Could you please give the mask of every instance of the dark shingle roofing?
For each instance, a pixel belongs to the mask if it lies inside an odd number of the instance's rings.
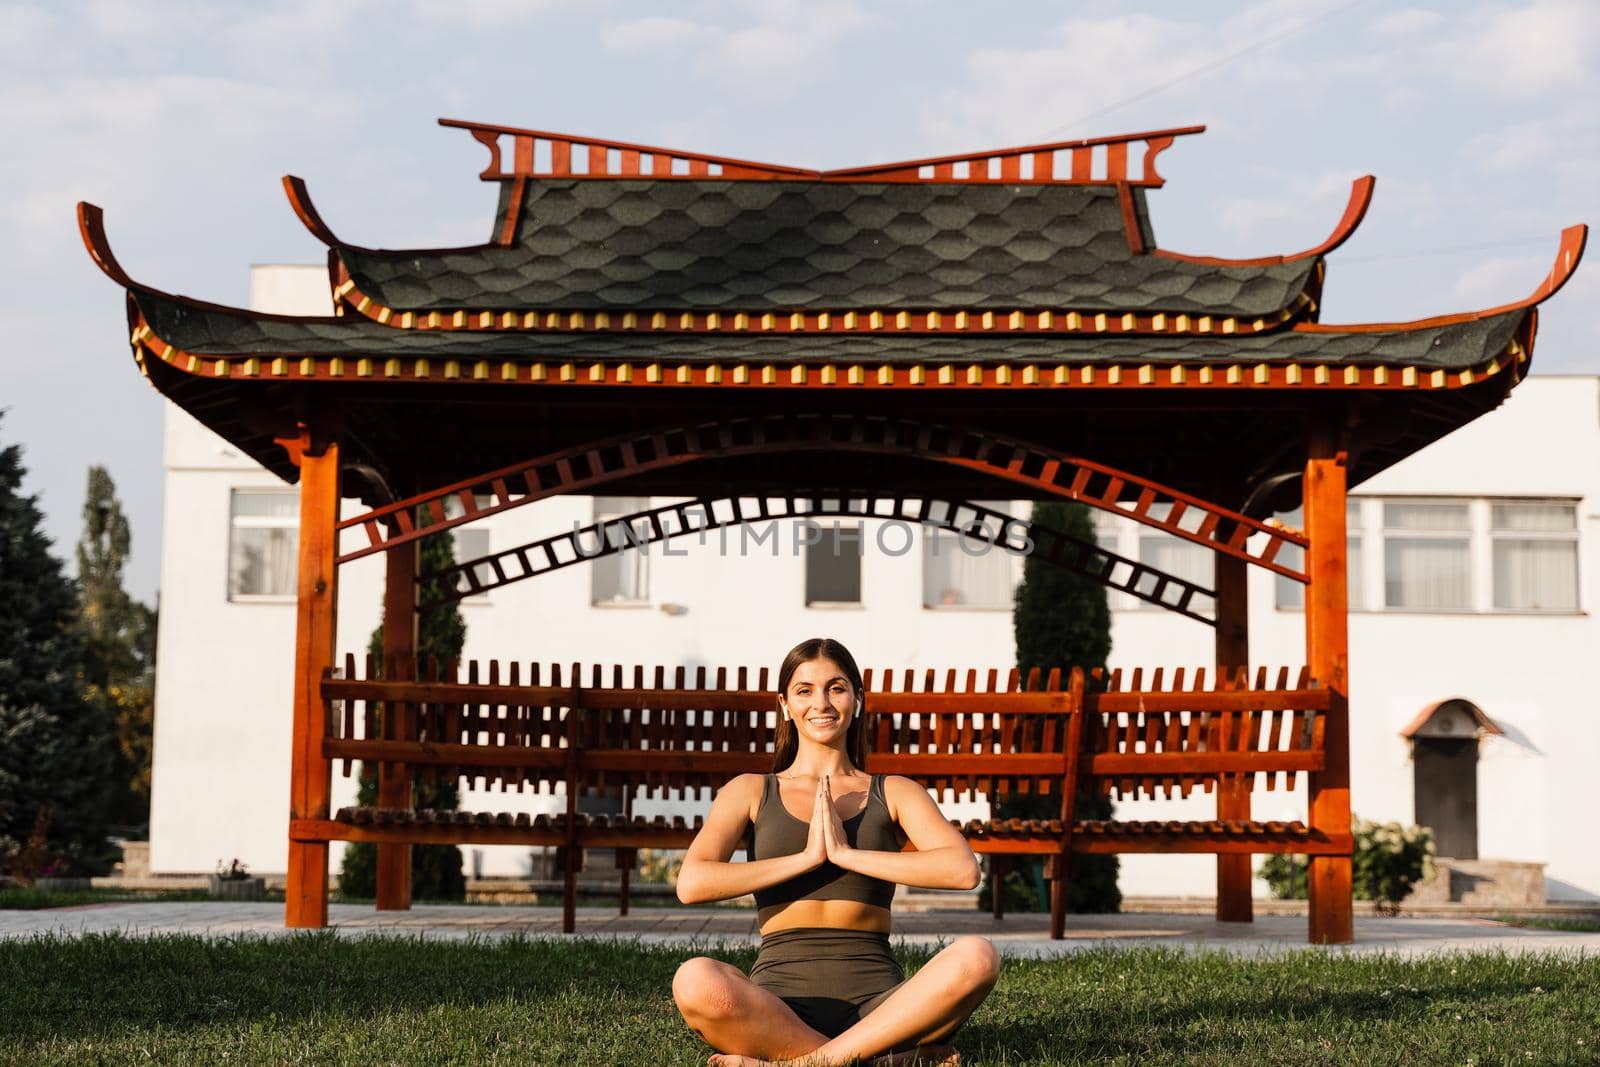
[[[900,308],[1003,310],[1040,308],[1097,311],[1158,311],[1252,318],[1275,315],[1305,289],[1317,256],[1255,266],[1218,266],[1130,252],[1118,192],[1110,186],[683,180],[677,181],[548,179],[528,182],[514,244],[425,252],[380,252],[343,246],[337,249],[360,291],[394,310],[513,309],[588,310],[657,308],[754,311]],[[1136,223],[1150,244],[1141,190],[1131,190]],[[496,233],[508,207],[503,195]]]
[[[960,336],[875,334],[701,335],[608,332],[540,334],[505,331],[438,332],[396,329],[360,318],[296,319],[265,317],[241,311],[205,306],[147,291],[136,291],[137,304],[157,337],[185,352],[219,356],[388,356],[470,360],[479,359],[804,362],[941,362],[1078,361],[1108,364],[1251,361],[1379,363],[1450,369],[1479,365],[1505,350],[1527,313],[1524,309],[1438,326],[1399,326],[1355,332],[1291,331],[1245,336],[1068,337],[1015,334]]]

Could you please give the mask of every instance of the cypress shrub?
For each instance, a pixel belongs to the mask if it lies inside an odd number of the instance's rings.
[[[1013,616],[1017,666],[1024,676],[1035,667],[1043,674],[1058,668],[1064,680],[1075,666],[1088,674],[1105,666],[1111,648],[1110,619],[1105,588],[1099,583],[1031,556],[1025,562],[1023,579],[1016,590]],[[1120,909],[1121,895],[1117,885],[1118,859],[1115,855],[1078,855],[1071,857],[1066,904],[1071,912],[1114,912]],[[1042,857],[1015,856],[1004,889],[1007,910],[1048,910],[1049,904]],[[1094,527],[1086,505],[1065,501],[1036,502],[1031,518],[1040,525],[1085,541],[1095,541]],[[1060,812],[1060,797],[1013,796],[994,804],[994,818],[1057,818]],[[1077,819],[1102,819],[1111,817],[1111,800],[1081,786],[1074,803]],[[993,889],[987,878],[980,892],[979,907],[989,908]]]
[[[423,844],[412,846],[412,897],[418,900],[465,900],[466,889],[461,849],[454,845]],[[465,643],[465,622],[456,603],[424,613],[419,620],[417,650],[423,665],[435,658],[440,664],[459,659]],[[347,844],[340,867],[340,896],[366,899],[376,896],[376,846],[370,843],[354,842]],[[430,575],[455,563],[454,537],[448,530],[423,539],[419,546],[419,572]],[[419,809],[454,810],[459,806],[459,792],[454,782],[418,780],[413,785],[414,806]],[[363,762],[359,771],[358,803],[365,807],[378,803],[377,769]],[[418,584],[418,601],[430,600],[446,591],[438,581],[429,581]],[[371,636],[368,649],[381,659],[383,647],[383,628],[381,622]]]

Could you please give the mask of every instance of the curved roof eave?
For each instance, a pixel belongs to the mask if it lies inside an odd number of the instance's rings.
[[[1192,255],[1159,248],[1152,249],[1151,254],[1178,261],[1217,266],[1241,267],[1274,265],[1325,255],[1339,247],[1350,238],[1363,220],[1370,206],[1377,179],[1371,174],[1354,179],[1343,215],[1327,238],[1319,244],[1305,250],[1291,254],[1250,258],[1228,258]]]
[[[1553,264],[1538,286],[1522,299],[1480,310],[1440,315],[1416,320],[1380,323],[1338,324],[1300,323],[1293,326],[1293,332],[1310,333],[1366,333],[1453,325],[1532,308],[1552,298],[1571,278],[1583,256],[1586,246],[1588,226],[1581,223],[1564,228],[1561,233]]]
[[[79,201],[76,207],[80,236],[90,257],[105,275],[134,295],[145,294],[156,298],[168,300],[194,310],[244,316],[256,321],[304,324],[345,323],[346,319],[336,316],[311,316],[262,312],[203,300],[165,291],[135,280],[122,266],[112,250],[104,228],[103,209],[87,201]]]
[[[314,203],[305,180],[295,175],[283,175],[281,180],[286,196],[295,215],[313,236],[336,254],[346,249],[365,255],[402,258],[418,255],[472,253],[502,247],[494,241],[462,246],[403,250],[381,249],[355,245],[340,239],[327,223]]]

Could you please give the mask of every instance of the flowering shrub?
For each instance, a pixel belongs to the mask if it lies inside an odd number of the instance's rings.
[[[1379,910],[1391,914],[1398,913],[1400,903],[1415,884],[1432,876],[1435,849],[1431,830],[1425,827],[1403,827],[1398,822],[1381,823],[1353,818],[1354,848],[1352,882],[1354,898],[1378,902]],[[1306,899],[1307,859],[1304,855],[1272,854],[1263,863],[1260,873],[1278,899]]]
[[[650,883],[660,883],[675,885],[683,860],[683,852],[675,850],[659,850],[645,848],[638,850],[638,860],[641,880]]]

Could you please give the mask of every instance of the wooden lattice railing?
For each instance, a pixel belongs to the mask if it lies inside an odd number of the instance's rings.
[[[701,819],[634,816],[635,796],[701,802],[736,773],[769,771],[777,718],[770,670],[517,664],[403,664],[388,680],[376,659],[347,656],[341,674],[323,680],[327,730],[321,752],[350,775],[355,759],[377,763],[388,775],[418,775],[491,787],[564,794],[566,811],[550,814],[344,809],[334,818],[294,820],[290,836],[297,840],[555,845],[564,850],[566,928],[573,929],[578,855],[585,846],[616,848],[625,890],[637,847],[682,848],[693,838]],[[864,672],[871,771],[908,776],[943,794],[990,800],[1032,794],[1060,801],[1057,818],[971,820],[959,826],[977,852],[1047,855],[1055,882],[1052,931],[1060,936],[1070,854],[1134,852],[1350,854],[1349,827],[1321,827],[1297,821],[1213,820],[1124,821],[1075,819],[1074,801],[1083,785],[1123,797],[1189,795],[1195,787],[1265,775],[1269,786],[1324,769],[1323,736],[1330,695],[1301,672],[1215,677],[1207,688],[1204,671],[1134,672],[1093,676],[986,671],[880,670]],[[589,815],[579,809],[584,795],[609,797],[622,808],[617,814]]]

